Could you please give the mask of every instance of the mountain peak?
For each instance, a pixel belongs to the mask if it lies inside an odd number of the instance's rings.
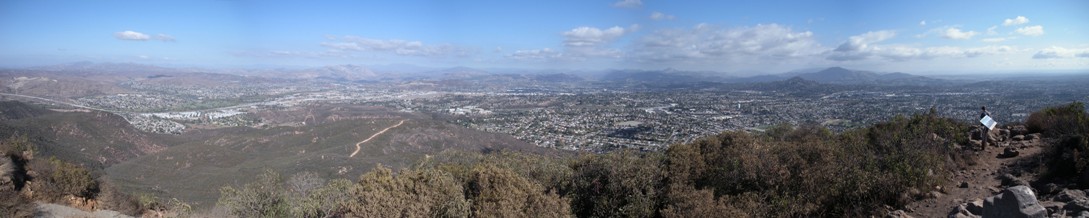
[[[818,83],[815,81],[806,79],[799,76],[794,76],[789,79],[785,80],[785,83],[789,85],[795,86],[804,85],[810,85]]]
[[[837,67],[830,67],[823,70],[816,72],[819,73],[837,73],[852,72],[856,72],[845,68],[836,66]]]

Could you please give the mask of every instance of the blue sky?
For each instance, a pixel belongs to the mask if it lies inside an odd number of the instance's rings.
[[[341,64],[371,65],[408,64],[430,67],[456,67],[595,70],[612,69],[660,69],[703,70],[739,74],[774,73],[798,69],[837,66],[868,70],[919,73],[983,73],[1089,69],[1089,1],[667,1],[661,0],[561,1],[133,1],[45,1],[0,1],[0,66],[16,67],[84,61],[105,62],[128,62],[172,66],[219,67],[299,67]]]

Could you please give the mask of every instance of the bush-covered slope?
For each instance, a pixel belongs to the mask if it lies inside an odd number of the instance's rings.
[[[929,191],[959,165],[968,163],[966,152],[958,144],[967,144],[968,125],[930,113],[898,118],[863,129],[837,134],[818,126],[781,126],[765,133],[727,132],[691,143],[674,145],[664,152],[647,153],[624,151],[602,154],[585,154],[579,157],[559,157],[509,152],[482,154],[462,152],[445,152],[395,174],[381,166],[344,189],[355,190],[332,201],[343,208],[328,210],[332,213],[357,214],[360,209],[370,214],[396,215],[409,211],[436,211],[455,216],[520,216],[529,214],[551,217],[573,216],[586,217],[736,217],[740,216],[781,217],[816,216],[861,216],[873,214],[888,205],[898,207]],[[256,203],[238,204],[238,188],[227,188],[219,202],[241,216],[252,210],[244,205],[268,205]],[[387,205],[389,202],[412,202],[413,205]],[[271,187],[288,187],[292,183],[279,183]],[[296,205],[291,199],[283,198],[286,205]],[[329,183],[326,187],[343,183]]]
[[[162,152],[145,156],[107,168],[107,175],[124,189],[164,197],[174,197],[206,209],[214,203],[219,193],[215,187],[247,183],[268,168],[286,175],[307,171],[329,178],[363,174],[379,163],[398,168],[407,167],[423,158],[449,150],[458,150],[474,152],[497,149],[506,149],[538,152],[544,150],[504,135],[480,132],[428,119],[408,119],[400,126],[393,128],[362,145],[359,153],[353,157],[348,156],[355,150],[356,144],[383,129],[398,123],[402,118],[388,119],[344,120],[303,127],[277,127],[266,129],[254,129],[245,127],[209,130],[199,133],[186,133],[195,138],[174,146]]]

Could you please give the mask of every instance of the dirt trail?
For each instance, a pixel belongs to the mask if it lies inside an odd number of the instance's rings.
[[[374,134],[366,139],[359,142],[355,144],[356,148],[355,151],[353,151],[349,157],[353,157],[361,150],[361,146],[362,144],[367,142],[380,135],[393,128],[395,128],[403,124],[406,120],[401,120],[399,123],[386,128]]]
[[[1004,147],[989,147],[985,150],[977,153],[977,164],[954,173],[947,183],[942,185],[944,192],[938,192],[934,194],[936,197],[920,200],[909,204],[904,208],[913,217],[946,217],[954,207],[964,202],[969,202],[975,199],[985,199],[1000,192],[1003,188],[1000,178],[1004,168],[1017,167],[1016,163],[1023,159],[1033,158],[1044,148],[1038,143],[1034,146],[1018,149],[1020,155],[1010,158],[997,158],[1003,151]],[[1026,174],[1018,178],[1028,181],[1033,181],[1032,175]],[[962,182],[967,182],[968,186],[965,188],[959,187]]]

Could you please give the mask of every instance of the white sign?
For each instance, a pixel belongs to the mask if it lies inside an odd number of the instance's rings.
[[[997,122],[993,120],[990,116],[984,116],[980,121],[982,124],[988,128],[988,130],[993,129],[997,124]]]

